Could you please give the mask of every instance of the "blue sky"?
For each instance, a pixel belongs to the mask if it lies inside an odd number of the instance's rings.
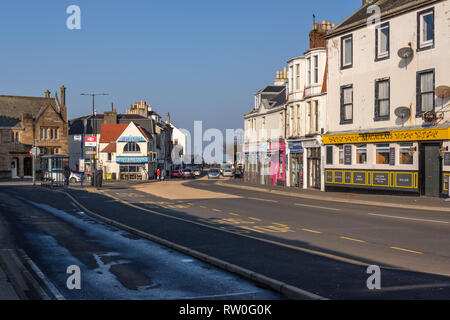
[[[268,1],[264,0],[218,1],[212,0],[172,1],[50,0],[2,1],[0,13],[0,94],[35,96],[43,96],[46,89],[55,92],[63,83],[67,88],[68,117],[74,118],[91,112],[91,99],[79,95],[83,92],[108,92],[110,96],[97,98],[96,103],[99,112],[110,109],[112,101],[121,113],[137,100],[146,99],[164,118],[168,111],[177,127],[192,128],[194,120],[203,120],[205,128],[237,128],[243,126],[242,116],[252,108],[254,92],[272,82],[276,71],[281,69],[289,58],[301,55],[308,47],[308,34],[312,25],[312,13],[320,20],[330,20],[337,24],[361,5],[361,0],[336,1],[332,0],[313,1],[287,0]],[[68,30],[66,8],[73,3],[81,8],[82,30]]]

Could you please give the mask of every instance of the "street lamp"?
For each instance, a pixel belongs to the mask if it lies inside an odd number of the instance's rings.
[[[97,136],[96,128],[95,109],[95,97],[98,96],[106,96],[110,94],[106,93],[82,93],[79,95],[86,96],[91,96],[92,98],[92,108],[93,128],[93,132],[95,135],[96,138]],[[96,153],[94,157],[93,167],[91,168],[93,181],[95,180],[95,175],[97,168],[96,164],[97,164],[96,159],[98,152],[98,143],[96,140]]]

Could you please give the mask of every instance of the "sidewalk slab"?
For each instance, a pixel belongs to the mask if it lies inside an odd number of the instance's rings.
[[[3,270],[2,266],[0,264],[0,300],[20,300],[15,291],[11,283]]]

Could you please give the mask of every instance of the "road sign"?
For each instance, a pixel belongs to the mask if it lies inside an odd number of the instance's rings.
[[[40,154],[40,148],[36,147],[34,147],[30,150],[29,154],[32,156],[39,156]]]
[[[97,145],[97,137],[95,136],[86,136],[85,139],[85,146],[88,147],[96,147]]]

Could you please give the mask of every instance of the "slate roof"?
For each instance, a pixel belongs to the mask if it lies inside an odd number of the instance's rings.
[[[278,93],[272,94],[274,93],[267,94],[269,93],[261,93],[261,98],[261,102],[266,110],[269,110],[277,108],[286,104],[286,87],[284,86],[272,86],[275,88],[279,88],[281,89]],[[253,108],[250,112],[248,112],[245,116],[258,113],[258,109]],[[260,91],[261,92],[265,89]]]
[[[13,118],[4,116],[0,116],[0,128],[11,128],[20,127],[20,120],[16,118]]]
[[[84,116],[70,120],[69,123],[69,135],[81,135],[85,133],[87,134],[99,134],[104,121],[104,114],[99,114],[94,117],[91,115]],[[146,130],[150,135],[155,132],[154,127],[154,122],[153,120],[140,115],[132,114],[117,114],[117,122],[120,124],[128,124],[132,122]],[[86,132],[84,132],[85,127],[86,125]],[[96,122],[95,129],[94,126],[95,121]],[[96,132],[94,133],[94,128]]]
[[[59,108],[55,98],[28,97],[0,95],[0,116],[7,118],[20,120],[24,114],[31,114],[35,119],[42,112],[50,105],[56,110],[60,109]],[[7,120],[12,122],[14,120]]]
[[[371,12],[367,13],[367,8],[372,5],[376,5],[380,8],[382,19],[399,14],[405,11],[409,11],[422,6],[429,5],[436,2],[443,1],[441,0],[374,0],[361,7],[345,19],[327,34],[326,38],[328,38],[366,25],[368,19],[373,13]]]

